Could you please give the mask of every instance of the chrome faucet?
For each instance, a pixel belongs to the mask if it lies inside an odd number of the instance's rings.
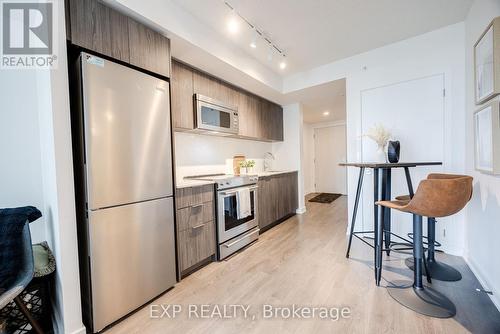
[[[264,158],[264,171],[268,171],[271,167],[271,165],[272,161],[270,160],[275,160],[275,156],[270,152],[266,152]]]

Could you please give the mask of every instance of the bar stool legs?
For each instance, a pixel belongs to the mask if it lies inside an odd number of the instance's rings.
[[[346,258],[349,258],[349,255],[352,242],[352,238],[355,232],[354,231],[356,218],[359,202],[361,192],[362,188],[363,178],[365,169],[364,167],[360,168],[357,189],[356,193],[355,202],[350,229],[350,231],[348,245],[346,253]]]
[[[455,305],[444,295],[428,287],[424,287],[422,279],[423,269],[423,254],[424,256],[422,229],[422,216],[417,215],[413,215],[413,231],[414,235],[413,246],[414,274],[414,280],[413,285],[407,281],[397,281],[392,283],[393,286],[386,287],[390,296],[404,306],[418,313],[433,317],[442,318],[446,318],[453,317],[456,313]]]
[[[429,269],[430,275],[433,278],[442,281],[458,281],[462,279],[462,276],[460,272],[454,268],[446,264],[436,261],[435,256],[435,248],[434,244],[435,238],[435,218],[431,217],[427,217],[428,225],[428,251],[427,268]],[[414,263],[413,258],[407,258],[405,261],[406,266],[412,270],[414,270]],[[426,270],[424,270],[422,275],[427,276]]]

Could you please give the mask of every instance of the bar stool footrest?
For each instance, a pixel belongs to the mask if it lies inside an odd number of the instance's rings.
[[[411,255],[412,255],[413,245],[409,243],[402,242],[398,243],[394,242],[389,246],[390,250],[396,253]]]
[[[423,242],[424,246],[428,246],[429,244],[427,240],[428,240],[428,238],[427,236],[423,236],[421,237],[425,240]],[[434,241],[434,247],[440,247],[443,245],[437,241]],[[413,233],[411,232],[409,233],[407,233],[408,239],[409,237],[412,241],[413,239]]]

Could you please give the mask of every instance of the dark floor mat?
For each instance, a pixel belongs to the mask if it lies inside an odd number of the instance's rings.
[[[331,203],[332,202],[341,196],[343,196],[341,194],[329,193],[320,193],[320,194],[316,196],[309,200],[309,202],[327,203]]]

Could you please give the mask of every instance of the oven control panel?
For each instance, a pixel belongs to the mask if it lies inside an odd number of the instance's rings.
[[[217,183],[217,188],[220,190],[238,187],[254,184],[258,183],[258,176],[256,175],[246,175],[242,176],[235,176],[224,179],[218,180]]]

